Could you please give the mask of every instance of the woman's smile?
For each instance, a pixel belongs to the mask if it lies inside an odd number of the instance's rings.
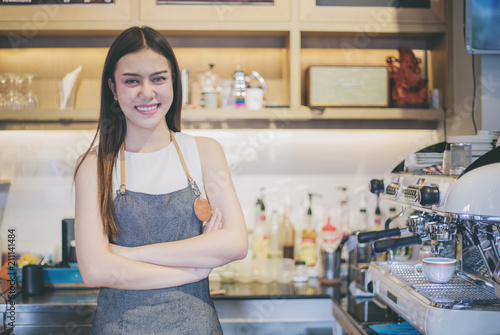
[[[144,115],[151,115],[157,112],[161,104],[157,103],[158,104],[139,105],[135,106],[135,109],[140,113]]]

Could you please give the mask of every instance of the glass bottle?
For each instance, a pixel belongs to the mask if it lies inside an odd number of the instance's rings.
[[[366,208],[360,208],[359,219],[359,231],[361,231],[361,232],[369,230],[368,227],[368,217],[367,213]]]
[[[306,219],[306,227],[302,230],[301,239],[301,247],[300,260],[304,261],[307,266],[316,266],[316,257],[317,235],[316,230],[313,224],[313,220],[311,204],[312,200],[312,195],[313,194],[309,193],[309,208],[307,212]]]
[[[349,200],[347,194],[347,187],[339,187],[340,190],[342,190],[342,199],[340,205],[340,228],[342,232],[347,232],[351,230],[349,219]]]
[[[263,202],[261,202],[261,208],[258,214],[258,221],[254,231],[254,245],[253,250],[255,259],[264,259],[268,258],[269,250],[269,233],[267,227],[267,223],[265,210],[265,206]]]
[[[328,215],[327,222],[322,228],[322,235],[321,237],[322,249],[328,251],[334,251],[338,242],[339,238],[339,236],[336,227],[331,224],[331,217],[329,216]]]
[[[232,84],[232,100],[233,100],[232,104],[234,108],[245,108],[246,85],[245,74],[242,70],[240,65],[236,65],[236,70],[233,75]]]
[[[269,258],[283,258],[283,251],[280,245],[280,227],[279,223],[278,212],[276,208],[273,208],[271,212],[270,225],[270,233]]]
[[[295,231],[293,225],[292,225],[288,214],[286,208],[283,217],[281,232],[281,241],[283,252],[283,257],[286,258],[294,259]]]

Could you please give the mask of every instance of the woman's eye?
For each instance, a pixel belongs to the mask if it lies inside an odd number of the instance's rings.
[[[138,83],[138,80],[134,79],[129,79],[125,81],[125,84],[134,84]]]
[[[166,77],[160,76],[161,77],[157,77],[153,78],[153,82],[162,82],[166,80]]]

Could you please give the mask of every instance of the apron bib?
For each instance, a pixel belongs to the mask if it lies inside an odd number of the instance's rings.
[[[98,297],[97,308],[90,334],[100,335],[137,334],[215,334],[222,334],[220,323],[210,295],[208,277],[201,281],[170,288],[147,290],[128,290],[108,288],[101,288]],[[116,240],[111,242],[120,246],[132,247],[149,244],[176,241],[201,235],[203,222],[198,219],[194,210],[194,203],[197,198],[191,186],[170,193],[155,195],[126,190],[123,177],[125,164],[121,163],[122,185],[115,198],[115,210],[119,228]],[[116,274],[117,282],[123,274]]]

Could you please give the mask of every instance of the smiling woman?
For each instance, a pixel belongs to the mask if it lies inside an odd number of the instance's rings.
[[[169,63],[165,57],[152,49],[144,49],[123,56],[117,63],[115,71],[115,78],[109,78],[108,82],[115,99],[119,104],[121,109],[124,114],[127,121],[127,130],[129,133],[139,131],[135,128],[151,128],[160,127],[165,129],[168,125],[164,121],[165,116],[172,105],[173,98],[172,75]]]
[[[101,288],[91,334],[221,334],[222,330],[209,293],[208,276],[213,268],[245,257],[247,252],[246,226],[221,146],[214,140],[180,133],[181,91],[179,68],[171,47],[159,32],[147,27],[132,27],[119,35],[109,50],[104,67],[101,85],[101,108],[98,129],[92,145],[79,160],[75,173],[76,196],[75,217],[75,233],[80,272],[87,286]],[[207,197],[213,209],[213,215],[205,222],[199,221],[193,205],[201,193]],[[99,141],[97,148],[92,147],[98,137]]]

